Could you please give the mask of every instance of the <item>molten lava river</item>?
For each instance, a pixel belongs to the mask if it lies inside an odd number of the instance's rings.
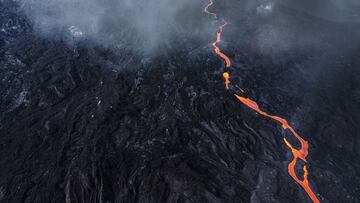
[[[237,100],[251,109],[256,112],[263,116],[271,119],[277,122],[281,125],[284,130],[289,130],[294,137],[301,143],[301,148],[297,149],[285,138],[283,138],[284,142],[288,147],[291,151],[293,155],[293,159],[288,165],[288,172],[292,179],[300,185],[308,195],[314,203],[320,202],[316,195],[314,193],[309,184],[308,177],[308,171],[306,165],[303,168],[303,181],[299,178],[295,170],[296,165],[298,160],[303,160],[306,164],[308,153],[308,142],[305,140],[289,125],[287,120],[278,116],[271,115],[261,110],[257,103],[249,98],[243,97],[235,93],[234,95]],[[223,74],[225,85],[226,90],[229,90],[230,80],[230,73],[231,61],[229,57],[221,51],[218,45],[221,41],[222,34],[225,28],[229,23],[225,21],[219,25],[218,30],[216,34],[216,40],[212,44],[215,54],[219,56],[225,63],[226,70]],[[209,0],[209,3],[205,6],[204,11],[206,13],[216,20],[218,19],[218,15],[208,10],[214,4],[214,0]]]

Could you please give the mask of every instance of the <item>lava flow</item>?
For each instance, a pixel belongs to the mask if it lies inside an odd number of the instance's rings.
[[[212,43],[212,45],[216,54],[222,58],[225,62],[225,65],[227,69],[229,69],[231,65],[231,62],[229,58],[226,54],[222,53],[221,49],[217,45],[221,42],[221,38],[224,27],[228,24],[226,21],[221,25],[220,24],[219,29],[216,36],[216,41]],[[223,77],[225,81],[226,89],[229,89],[230,79],[230,75],[228,71],[223,73]],[[212,13],[207,11],[208,5],[205,9],[206,12],[212,14]],[[213,2],[211,0],[209,5],[213,4]],[[216,13],[215,16],[216,18]]]
[[[291,151],[293,155],[293,160],[289,163],[288,168],[288,172],[293,179],[303,188],[314,203],[318,203],[320,202],[312,190],[309,185],[308,178],[308,171],[306,165],[303,168],[303,181],[298,177],[295,171],[295,167],[298,159],[300,159],[306,163],[307,163],[306,157],[308,156],[308,142],[301,137],[288,123],[286,120],[278,116],[274,116],[267,113],[261,110],[256,102],[250,99],[235,94],[235,96],[240,102],[244,104],[251,109],[262,115],[280,123],[284,130],[289,130],[299,141],[301,146],[301,150],[295,149],[284,137],[284,141]],[[213,43],[214,52],[222,59],[224,60],[226,68],[228,69],[231,67],[231,63],[230,59],[227,55],[222,52],[218,45],[221,41],[221,38],[224,27],[229,23],[225,22],[219,26],[219,29],[216,35],[216,39]],[[210,15],[217,20],[217,14],[207,10],[214,4],[213,0],[209,0],[209,3],[204,7],[204,12]],[[226,89],[229,89],[230,77],[229,70],[223,73]]]
[[[209,0],[209,3],[205,6],[204,11],[206,13],[210,15],[214,18],[217,19],[217,14],[216,14],[212,12],[208,11],[209,7],[211,7],[213,4],[214,3],[213,0]]]
[[[235,93],[235,97],[241,102],[258,113],[264,116],[272,119],[282,124],[282,128],[286,130],[287,129],[298,139],[301,145],[301,149],[299,150],[295,149],[284,137],[284,141],[286,144],[290,149],[293,155],[293,160],[289,163],[288,167],[288,171],[291,177],[299,184],[300,184],[307,193],[313,202],[318,203],[320,202],[316,196],[313,192],[309,185],[308,178],[308,172],[306,166],[304,166],[303,180],[300,180],[296,174],[295,170],[295,166],[297,162],[298,158],[302,160],[306,163],[307,162],[306,158],[308,154],[308,142],[301,137],[288,123],[287,120],[277,116],[270,115],[260,109],[257,103],[247,98],[242,97],[236,94]]]

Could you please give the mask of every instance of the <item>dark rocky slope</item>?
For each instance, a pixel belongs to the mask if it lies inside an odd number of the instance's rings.
[[[134,54],[128,50],[114,50],[90,45],[87,41],[69,43],[60,37],[56,39],[45,39],[36,35],[27,19],[19,12],[15,3],[3,1],[0,3],[1,17],[0,48],[0,111],[0,202],[248,202],[309,202],[307,195],[287,174],[287,165],[292,156],[281,139],[287,135],[277,124],[256,114],[235,100],[232,93],[240,91],[239,86],[246,91],[246,96],[257,100],[265,111],[287,118],[311,145],[309,161],[311,186],[323,202],[360,202],[359,121],[360,83],[358,25],[333,22],[311,16],[286,7],[282,9],[278,17],[288,15],[287,22],[275,21],[253,24],[246,18],[236,17],[237,8],[219,4],[229,11],[227,15],[232,23],[224,34],[226,41],[222,46],[236,64],[232,69],[233,86],[230,92],[225,91],[222,82],[222,63],[201,40],[159,56],[148,59]],[[263,48],[253,43],[260,29],[292,25],[293,21],[305,26],[290,29],[297,33],[304,29],[309,32],[289,36],[289,41],[295,42],[294,48],[284,48],[268,54],[269,43]],[[308,38],[307,43],[296,44],[298,37]],[[244,13],[249,19],[253,13]]]

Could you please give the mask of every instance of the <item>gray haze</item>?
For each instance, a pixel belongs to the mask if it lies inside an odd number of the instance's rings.
[[[194,24],[191,20],[197,20],[195,15],[203,15],[201,12],[202,7],[206,1],[194,0],[108,0],[101,1],[99,0],[28,0],[24,2],[22,7],[27,15],[32,21],[36,31],[46,36],[50,36],[68,34],[73,37],[90,39],[102,45],[119,46],[125,46],[130,44],[134,47],[139,46],[138,48],[142,50],[149,51],[162,46],[172,46],[171,42],[177,40],[175,39],[188,31],[193,28],[192,32],[197,33],[203,30],[201,22],[192,28],[186,24]]]
[[[24,0],[22,8],[33,23],[35,30],[46,37],[63,36],[73,39],[86,39],[94,42],[98,45],[120,47],[125,47],[143,52],[151,52],[155,50],[172,48],[184,45],[189,40],[204,40],[209,43],[213,37],[216,27],[210,23],[211,19],[201,12],[208,0],[81,0]],[[243,40],[252,41],[261,50],[266,52],[287,51],[293,47],[294,43],[301,44],[312,44],[318,41],[313,30],[298,26],[296,21],[287,20],[289,15],[281,15],[284,7],[322,19],[335,22],[360,22],[360,0],[354,0],[236,0],[215,0],[214,10],[224,16],[233,13],[230,22],[238,20],[233,18],[245,19],[249,21],[243,25],[238,25],[239,29],[246,30],[248,25],[258,27],[255,35],[248,38],[241,36]],[[219,10],[226,7],[226,10]],[[225,35],[224,40],[227,40]]]
[[[283,4],[293,8],[324,19],[332,21],[343,22],[360,22],[360,0],[304,0],[300,1],[288,0],[276,0],[278,4]]]
[[[335,52],[345,46],[352,47],[360,42],[359,33],[360,35],[360,1],[356,0],[254,0],[239,0],[235,3],[229,3],[235,1],[223,1],[227,3],[229,18],[233,21],[238,19],[238,23],[236,28],[236,32],[230,34],[242,44],[248,44],[256,51],[268,55],[281,54],[308,48],[317,49],[327,47],[326,51]]]

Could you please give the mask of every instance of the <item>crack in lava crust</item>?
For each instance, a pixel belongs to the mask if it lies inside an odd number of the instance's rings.
[[[308,171],[306,165],[303,168],[303,181],[298,177],[295,171],[295,167],[298,159],[300,159],[306,163],[307,163],[306,157],[308,156],[308,142],[305,140],[289,125],[287,120],[278,116],[274,116],[267,113],[261,110],[256,102],[248,98],[242,97],[236,94],[235,93],[235,97],[242,103],[251,109],[258,113],[275,121],[279,122],[284,130],[289,130],[299,141],[301,145],[301,149],[295,149],[284,137],[284,143],[288,146],[292,153],[293,157],[292,161],[288,165],[288,172],[291,177],[303,188],[310,198],[314,203],[319,203],[319,200],[310,187],[308,179]],[[224,23],[220,25],[216,34],[216,40],[212,44],[215,54],[219,56],[224,62],[227,70],[223,73],[223,77],[225,81],[225,86],[228,91],[230,82],[230,77],[229,70],[231,66],[231,61],[229,57],[221,51],[218,45],[221,41],[222,34],[225,26],[229,25],[225,20]],[[204,7],[204,12],[210,15],[215,19],[218,19],[217,14],[207,10],[214,4],[214,0],[209,0],[208,4]]]

